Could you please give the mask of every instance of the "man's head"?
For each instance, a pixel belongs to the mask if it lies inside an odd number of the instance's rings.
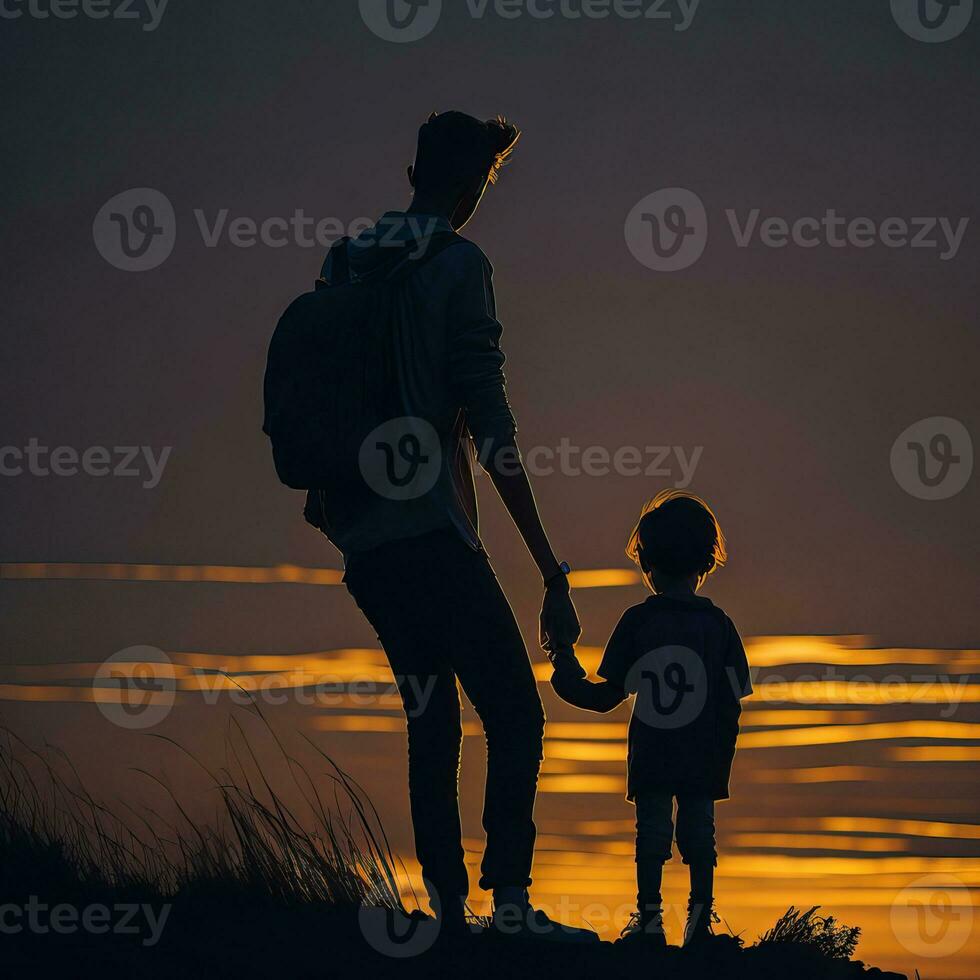
[[[520,130],[502,117],[484,121],[457,111],[433,113],[420,129],[415,163],[407,171],[418,204],[446,213],[457,230],[464,226],[476,210],[488,185],[495,182],[499,171],[506,163],[520,136]]]
[[[678,490],[668,490],[660,493],[644,507],[627,545],[627,555],[640,566],[648,583],[657,592],[661,582],[671,584],[692,580],[697,589],[711,573],[724,564],[727,559],[725,539],[717,519],[706,503],[694,494]]]

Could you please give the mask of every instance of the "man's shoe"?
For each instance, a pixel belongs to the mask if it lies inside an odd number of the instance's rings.
[[[439,926],[439,940],[445,942],[464,940],[479,935],[484,932],[484,928],[476,916],[471,914],[464,899],[448,901],[445,908],[439,908],[436,920]]]
[[[712,939],[714,935],[711,923],[721,921],[713,910],[713,902],[695,902],[692,898],[688,904],[688,916],[684,934],[683,947],[687,949],[701,947]]]
[[[658,910],[644,921],[644,916],[639,912],[632,913],[630,919],[621,933],[617,945],[622,944],[631,948],[666,949],[667,943],[663,925],[662,911]]]
[[[514,938],[566,943],[589,944],[600,942],[598,935],[591,930],[578,928],[555,922],[542,911],[533,909],[527,899],[525,894],[524,901],[519,901],[495,904],[493,912],[493,931],[501,935]]]

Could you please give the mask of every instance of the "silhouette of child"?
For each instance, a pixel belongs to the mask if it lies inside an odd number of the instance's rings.
[[[683,946],[701,945],[712,933],[714,868],[716,864],[714,801],[729,798],[728,782],[736,745],[741,699],[752,692],[747,660],[736,627],[723,611],[695,592],[727,558],[723,533],[711,509],[696,495],[669,489],[646,504],[628,542],[627,555],[639,565],[653,596],[624,612],[608,643],[598,670],[601,682],[588,681],[570,646],[554,652],[552,685],[562,700],[581,708],[606,713],[635,694],[628,738],[628,799],[636,804],[638,908],[623,933],[623,940],[665,945],[661,889],[663,865],[672,855],[674,797],[677,801],[676,840],[684,863],[689,864],[691,888]]]

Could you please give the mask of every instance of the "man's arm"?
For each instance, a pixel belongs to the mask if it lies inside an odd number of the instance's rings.
[[[548,582],[561,574],[561,569],[541,521],[531,487],[515,437],[489,442],[483,447],[478,447],[480,462],[490,477],[497,492],[519,531],[544,581]]]
[[[570,593],[569,583],[557,560],[540,518],[535,499],[515,439],[509,439],[489,442],[480,452],[480,458],[504,505],[513,520],[542,576],[545,588],[540,620],[539,641],[545,650],[574,646],[581,633],[581,626]]]
[[[538,568],[545,585],[540,638],[546,650],[555,644],[572,646],[582,632],[567,584],[541,521],[531,487],[516,442],[516,424],[508,402],[503,371],[504,355],[500,347],[501,326],[497,318],[489,264],[475,245],[456,246],[461,265],[450,304],[451,316],[450,361],[451,375],[482,465],[486,470]]]

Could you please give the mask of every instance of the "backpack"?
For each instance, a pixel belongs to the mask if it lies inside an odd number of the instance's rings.
[[[395,251],[390,262],[364,281],[350,281],[345,237],[332,246],[331,255],[337,286],[319,279],[314,292],[306,293],[292,303],[280,319],[270,343],[264,380],[265,417],[262,431],[271,439],[274,466],[281,482],[292,489],[321,490],[335,511],[355,514],[370,492],[359,469],[360,448],[368,434],[388,420],[404,414],[393,354],[392,333],[400,286],[418,269],[453,244],[464,240],[452,232],[434,234],[420,253],[416,245]]]

